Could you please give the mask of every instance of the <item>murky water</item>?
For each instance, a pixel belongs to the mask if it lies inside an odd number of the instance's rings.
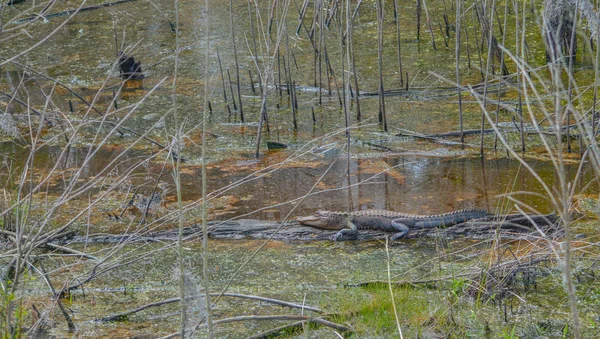
[[[555,210],[542,186],[518,161],[503,157],[495,159],[483,160],[470,157],[438,157],[409,155],[352,157],[350,161],[350,177],[347,176],[347,158],[337,154],[333,157],[326,158],[312,154],[296,157],[290,152],[277,150],[258,160],[251,157],[239,156],[210,164],[208,174],[208,187],[213,199],[230,198],[228,204],[216,207],[210,219],[225,219],[238,216],[280,221],[294,208],[291,216],[309,214],[318,209],[337,210],[384,209],[419,214],[437,214],[465,208],[479,208],[498,213],[508,213],[512,205],[505,196],[510,195],[545,214]],[[142,187],[138,193],[149,195],[155,186],[146,184],[161,167],[155,162],[145,163],[146,157],[138,152],[132,151],[125,154],[108,173],[119,173],[136,166],[129,182],[134,187]],[[47,185],[49,195],[58,195],[64,187],[63,180],[82,165],[89,150],[73,148],[62,157],[59,175]],[[123,146],[100,148],[98,155],[84,166],[80,180],[83,184],[123,152]],[[201,166],[189,165],[182,175],[185,202],[201,199]],[[549,161],[529,161],[530,165],[551,188],[558,189],[554,170]],[[595,175],[591,169],[585,166],[574,191],[578,194],[592,194],[599,191],[593,182]],[[41,172],[50,168],[57,160],[61,149],[51,148],[39,153],[35,162]],[[172,177],[168,169],[164,175],[166,202],[173,203],[176,199]],[[5,158],[24,161],[20,148],[10,144],[4,144]],[[580,165],[574,163],[566,166],[567,177],[573,181]],[[449,150],[439,149],[442,154]]]
[[[261,70],[272,61],[268,102],[269,130],[264,132],[260,158],[253,158],[260,105],[248,7],[252,2],[233,2],[245,123],[233,106],[227,71],[235,82],[234,54],[231,45],[228,1],[210,1],[209,75],[205,70],[205,13],[200,2],[180,2],[180,49],[176,92],[178,117],[185,123],[182,174],[183,198],[187,203],[201,198],[201,131],[204,94],[207,83],[213,111],[208,119],[208,189],[211,197],[209,219],[224,219],[240,217],[282,221],[291,210],[290,218],[320,210],[386,209],[420,214],[441,213],[464,208],[480,208],[499,213],[509,212],[513,204],[501,195],[519,192],[514,196],[542,213],[554,211],[539,183],[516,160],[505,157],[505,150],[492,151],[494,136],[485,136],[486,159],[478,159],[478,136],[467,138],[467,148],[393,135],[410,131],[427,134],[458,130],[457,96],[446,79],[455,79],[453,38],[446,44],[442,33],[444,2],[428,2],[438,48],[434,51],[424,21],[420,41],[416,41],[415,1],[401,2],[400,13],[403,72],[408,73],[409,90],[399,80],[391,2],[386,3],[384,89],[396,91],[385,100],[390,134],[383,133],[378,123],[377,70],[375,3],[365,2],[355,23],[354,47],[363,121],[355,121],[357,102],[351,101],[350,159],[345,158],[344,114],[338,98],[343,74],[339,23],[335,19],[325,33],[328,57],[336,76],[323,74],[319,82],[315,70],[324,58],[316,58],[304,28],[296,35],[297,9],[292,3],[281,50],[291,65],[291,77],[298,86],[297,131],[293,128],[291,102],[287,93],[273,87],[285,74],[277,60],[266,54],[265,40],[275,44],[275,36],[261,36],[257,62]],[[61,122],[63,113],[71,122],[40,129],[42,139],[50,142],[37,150],[30,169],[32,181],[40,181],[58,164],[36,199],[51,201],[61,194],[76,170],[82,169],[76,187],[81,187],[101,173],[102,181],[58,213],[57,224],[84,209],[88,199],[123,178],[114,196],[103,200],[88,214],[87,226],[91,232],[122,232],[126,226],[107,219],[105,213],[119,207],[135,190],[148,195],[160,178],[167,208],[175,208],[175,187],[166,153],[143,140],[133,144],[140,132],[167,146],[174,135],[173,94],[175,36],[169,22],[175,20],[172,1],[141,2],[137,1],[78,14],[44,43],[32,46],[63,22],[65,16],[33,22],[17,36],[0,44],[0,56],[7,59],[29,48],[33,50],[15,60],[61,82],[99,109],[93,112],[73,94],[39,74],[10,63],[0,68],[0,89],[43,112],[54,122]],[[271,242],[233,281],[233,290],[319,304],[329,304],[333,295],[344,298],[340,283],[386,278],[386,251],[382,242],[281,244]],[[82,298],[71,305],[84,329],[123,336],[141,333],[159,323],[163,335],[176,328],[174,307],[152,318],[137,317],[123,325],[100,325],[84,321],[175,294],[174,264],[176,256],[170,249],[90,282],[93,298]],[[392,249],[392,273],[418,279],[443,266],[452,272],[472,263],[441,262],[436,243],[420,240],[397,244]],[[213,288],[225,286],[239,266],[262,242],[216,241],[211,244],[211,278]],[[11,141],[0,144],[0,181],[12,190],[28,158],[32,135],[26,132],[19,144]],[[472,10],[466,16],[470,44],[464,40],[460,67],[463,84],[483,81],[476,45],[481,35]],[[550,187],[556,186],[556,172],[540,150],[540,138],[527,135],[528,151],[529,163]],[[115,66],[117,50],[125,50],[140,62],[147,78],[122,84]],[[96,131],[102,138],[111,129],[99,123],[104,114],[113,122],[123,118],[138,103],[134,112],[122,125],[129,129],[114,135],[99,149]],[[464,93],[463,104],[465,129],[478,128],[481,118],[480,105]],[[586,166],[575,185],[577,194],[598,194],[594,172]],[[30,118],[23,104],[4,95],[2,100],[18,125],[28,125]],[[545,65],[543,41],[532,36],[527,42],[531,67]],[[234,315],[240,309],[274,314],[271,308],[223,302],[218,307],[218,316]],[[18,27],[9,20],[32,6],[30,1],[1,9],[4,30]],[[585,57],[576,65],[583,67],[575,73],[582,86],[592,81],[591,58]],[[186,265],[200,277],[200,245],[191,243]],[[507,87],[491,87],[494,97],[516,107],[516,91]],[[233,337],[273,327],[250,324],[228,328]],[[140,287],[140,293],[123,296],[101,290],[107,287]],[[265,151],[265,140],[276,140],[291,145],[284,151]],[[512,126],[514,114],[501,109],[498,121]],[[264,26],[270,1],[259,2],[263,16],[253,20]],[[527,32],[538,31],[535,14],[527,13]],[[56,2],[49,12],[56,13],[79,4]],[[575,178],[579,164],[575,161],[566,166],[567,178]],[[507,28],[506,46],[514,46],[514,26]],[[216,47],[221,58],[227,98],[225,102]],[[63,150],[65,129],[72,138],[71,146]],[[72,124],[89,123],[72,136]],[[510,145],[518,145],[518,136],[507,133]],[[459,239],[452,244],[458,248],[472,244]],[[146,245],[131,249],[134,255],[147,250]],[[304,21],[310,30],[312,10]],[[361,290],[351,290],[357,298],[363,297]],[[551,95],[534,102],[542,105]],[[104,248],[83,248],[102,253]],[[587,103],[589,95],[583,93],[582,102]],[[289,54],[282,46],[289,42]],[[84,6],[103,3],[95,0]],[[516,66],[508,60],[511,72]]]

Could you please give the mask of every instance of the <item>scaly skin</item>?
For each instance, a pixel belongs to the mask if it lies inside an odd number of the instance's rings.
[[[339,240],[346,237],[355,239],[358,234],[358,230],[368,229],[379,230],[387,232],[395,232],[391,239],[396,240],[404,237],[409,233],[410,229],[417,229],[441,227],[445,227],[468,221],[468,220],[482,218],[490,215],[487,211],[474,209],[464,209],[443,214],[431,215],[419,215],[383,210],[363,210],[351,212],[343,212],[317,211],[315,215],[306,217],[301,217],[297,219],[300,224],[324,229],[341,230],[334,236],[334,240]]]

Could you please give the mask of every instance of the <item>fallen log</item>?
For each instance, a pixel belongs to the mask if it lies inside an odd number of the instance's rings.
[[[291,308],[300,309],[306,311],[311,311],[319,313],[324,313],[321,309],[312,306],[289,302],[281,300],[259,296],[234,293],[214,293],[210,296],[222,296],[253,300]],[[127,320],[129,316],[150,308],[164,305],[179,302],[182,298],[176,297],[143,305],[134,309],[103,317],[94,319],[93,322],[110,322]],[[185,300],[192,299],[194,297],[189,297]]]
[[[498,234],[502,237],[512,238],[525,237],[529,235],[540,236],[532,221],[547,235],[559,235],[557,224],[558,218],[555,214],[524,216],[520,214],[494,216],[477,219],[445,228],[414,229],[405,237],[409,239],[425,237],[445,237],[490,238]],[[241,219],[232,221],[213,221],[208,223],[210,237],[214,239],[266,239],[272,236],[272,240],[287,241],[314,241],[331,240],[337,232],[336,230],[327,230],[301,225],[295,221],[282,224],[277,222],[248,219]],[[69,239],[68,243],[78,242],[89,243],[153,242],[164,241],[176,241],[178,236],[178,230],[167,230],[137,234],[89,236],[89,237],[80,236]],[[361,230],[356,240],[360,241],[384,239],[392,234],[374,230]],[[193,225],[185,228],[183,236],[188,240],[201,237],[201,229],[199,225]]]
[[[426,135],[427,137],[432,138],[436,138],[455,137],[460,137],[462,132],[458,131],[450,131],[452,132],[439,133]],[[462,133],[464,136],[471,135],[481,134],[481,129],[472,129],[470,130],[463,130]],[[484,129],[483,132],[485,134],[494,133],[494,129]]]

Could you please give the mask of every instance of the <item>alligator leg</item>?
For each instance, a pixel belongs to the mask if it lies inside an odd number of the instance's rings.
[[[352,218],[348,217],[347,224],[347,228],[340,230],[333,238],[334,241],[349,239],[356,239],[358,235],[358,229],[357,227],[352,220]]]
[[[409,226],[402,222],[405,222],[405,219],[395,219],[391,221],[391,225],[394,229],[394,230],[399,232],[395,233],[391,238],[392,241],[403,238],[409,233]]]

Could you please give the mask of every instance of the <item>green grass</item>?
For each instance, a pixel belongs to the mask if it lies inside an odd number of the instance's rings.
[[[506,297],[500,304],[497,300],[474,297],[472,291],[468,291],[470,282],[460,280],[441,282],[434,286],[410,286],[393,288],[400,325],[405,338],[412,338],[437,336],[451,338],[535,338],[541,336],[572,338],[569,328],[570,322],[567,302],[559,297],[559,303],[554,303],[555,310],[548,311],[547,299],[540,305],[540,298],[546,299],[548,294],[562,294],[562,287],[559,275],[552,275],[538,281],[545,287],[538,291],[525,292],[516,291],[526,302],[520,302],[518,298]],[[336,314],[330,320],[342,324],[349,324],[359,338],[380,338],[399,337],[388,287],[383,284],[361,288],[340,288],[330,295],[332,301],[326,307]],[[585,318],[583,332],[593,336],[598,334],[597,324],[589,312]],[[593,294],[587,297],[580,300],[594,298]],[[505,304],[507,312],[507,321],[505,321]]]

